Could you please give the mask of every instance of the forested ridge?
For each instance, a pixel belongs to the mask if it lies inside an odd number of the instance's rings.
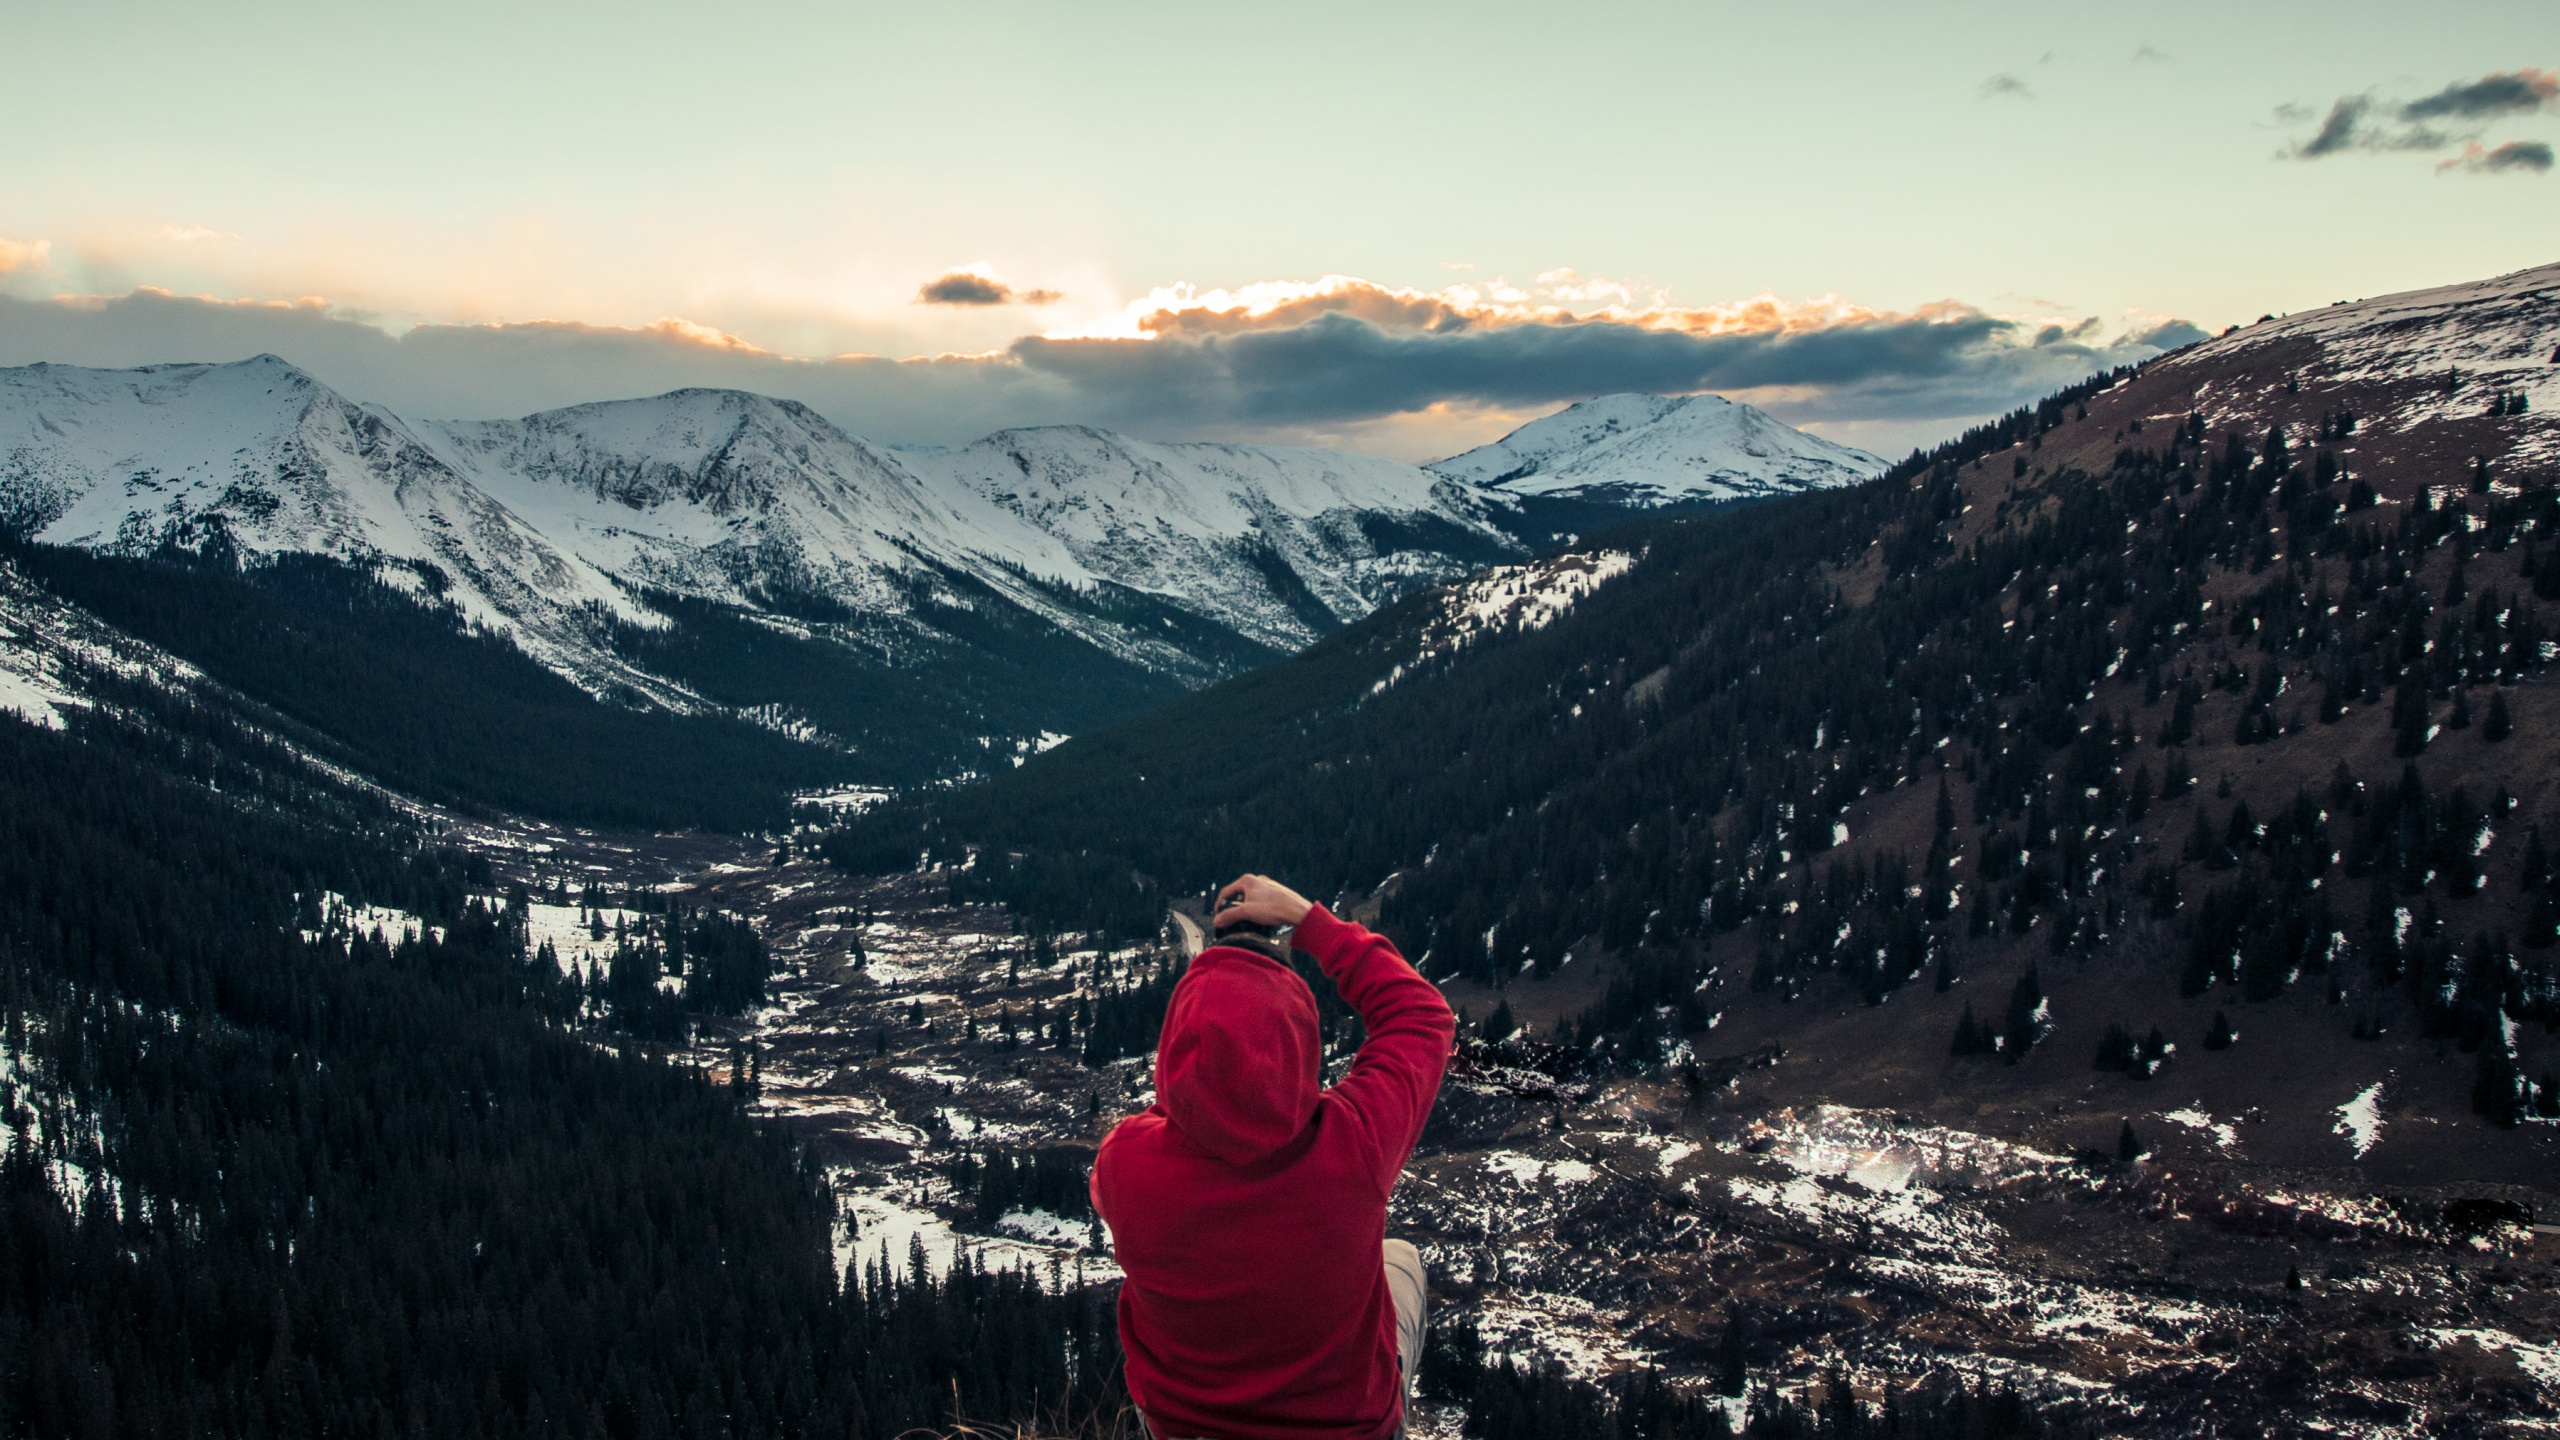
[[[952,890],[1011,902],[1048,923],[1129,934],[1151,927],[1163,901],[1260,868],[1353,898],[1383,885],[1383,925],[1434,975],[1499,983],[1588,945],[1620,959],[1620,980],[1568,1038],[1635,1046],[1704,1026],[1698,984],[1712,965],[1786,995],[1834,981],[1875,1002],[1916,979],[1943,988],[1996,957],[2094,957],[2138,931],[2185,950],[2187,994],[2226,984],[2259,1001],[2295,984],[2352,984],[2374,1027],[2407,1023],[2475,1049],[2499,1018],[2560,1026],[2550,866],[2504,786],[2447,780],[2483,769],[2538,777],[2548,737],[2513,737],[2552,660],[2546,608],[2560,598],[2560,498],[2547,475],[2462,469],[2376,481],[2339,464],[2352,413],[2215,432],[2200,415],[2045,444],[2132,376],[2097,377],[1901,465],[1875,484],[1591,536],[1577,549],[1633,553],[1635,566],[1554,622],[1416,662],[1437,597],[1417,597],[1276,666],[1067,746],[987,786],[884,806],[833,837],[829,853],[853,868],[975,855]],[[2296,746],[2247,793],[2195,771],[2200,714],[2221,754],[2309,735],[2389,736],[2387,763],[2358,746]],[[2484,1052],[2480,1108],[2501,1121],[2560,1102],[2550,1077],[2505,1072]],[[2013,1057],[2038,1037],[1995,1010],[1977,1048]],[[1880,817],[1890,841],[1850,839],[1852,815]]]
[[[789,1139],[747,1119],[732,1092],[573,1022],[581,988],[527,947],[508,908],[472,897],[461,857],[341,833],[252,809],[92,743],[0,720],[0,1097],[0,1433],[31,1436],[606,1435],[887,1435],[965,1417],[1074,1413],[1117,1402],[1107,1297],[1048,1293],[1036,1277],[932,1276],[903,1255],[837,1282],[834,1206],[819,1174]],[[322,892],[409,909],[422,923],[412,934],[308,937],[309,898]]]
[[[326,556],[287,553],[246,565],[222,547],[136,558],[11,541],[0,556],[59,596],[188,661],[271,714],[279,729],[315,752],[406,794],[467,809],[510,810],[581,823],[635,827],[753,829],[787,824],[790,793],[848,778],[847,758],[732,719],[628,708],[591,697],[499,636],[482,632],[371,572]]]

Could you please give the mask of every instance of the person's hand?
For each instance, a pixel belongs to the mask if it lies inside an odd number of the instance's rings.
[[[1308,900],[1279,882],[1258,874],[1246,874],[1222,888],[1218,894],[1218,906],[1212,920],[1212,929],[1222,929],[1241,924],[1254,924],[1278,928],[1296,925],[1312,907]]]

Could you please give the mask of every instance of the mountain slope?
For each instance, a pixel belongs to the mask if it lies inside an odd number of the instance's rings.
[[[1519,428],[1499,441],[1428,466],[1435,473],[1513,494],[1645,506],[1747,499],[1862,482],[1884,472],[1887,461],[1782,424],[1753,407],[1710,395],[1675,397],[1620,393],[1585,401]]]
[[[2560,701],[2552,690],[2560,492],[2530,461],[2546,432],[2539,412],[2446,409],[2433,386],[2447,350],[2475,355],[2461,389],[2545,392],[2507,336],[2560,331],[2542,282],[2528,278],[2437,306],[2414,332],[2402,298],[2325,315],[2335,336],[2417,335],[2404,370],[2379,351],[2274,350],[2243,333],[2075,387],[1894,470],[1883,482],[1597,536],[1577,577],[1559,566],[1412,598],[1277,666],[1056,750],[992,786],[893,805],[842,832],[834,851],[855,867],[925,847],[979,856],[964,889],[1011,900],[1051,923],[1136,930],[1157,905],[1252,868],[1303,878],[1313,893],[1375,899],[1407,950],[1479,1008],[1525,973],[1558,977],[1510,998],[1548,1036],[1645,1064],[1699,1045],[1781,1044],[1822,1097],[1852,1104],[1968,1106],[2003,1089],[2072,1107],[2129,1103],[2087,1080],[2114,1024],[2139,1038],[2157,1024],[2183,1057],[2148,1095],[2270,1117],[2253,1150],[2308,1166],[2349,1160],[2332,1110],[2373,1084],[2439,1125],[2394,1129],[2362,1161],[2371,1174],[2526,1182],[2552,1159],[2550,1130],[2498,1131],[2560,1100],[2560,930],[2547,845],[2560,834]],[[1947,1055],[1967,1005],[1977,1046],[2018,1057],[1986,1074]],[[2262,1059],[2235,1067],[2213,1057],[2221,1010]],[[1153,893],[1101,883],[1136,871]]]
[[[1266,645],[1293,649],[1393,598],[1519,551],[1500,525],[1503,504],[1396,461],[1318,450],[1207,444],[1153,444],[1081,426],[1005,431],[958,449],[901,452],[906,465],[933,482],[938,493],[997,507],[1064,548],[1084,573],[1187,603]]]
[[[367,597],[349,613],[406,633],[441,635],[454,624],[493,632],[598,701],[758,724],[850,758],[857,779],[905,785],[970,770],[1268,660],[1405,591],[1519,550],[1498,524],[1504,507],[1407,465],[1325,452],[1154,446],[1084,430],[1016,431],[962,451],[903,457],[845,433],[803,406],[736,392],[694,390],[493,422],[416,423],[345,399],[273,356],[119,372],[39,366],[0,373],[0,533],[115,557],[125,570],[21,561],[105,604],[150,594],[148,640],[269,686],[253,695],[316,723],[325,711],[358,751],[356,714],[312,687],[369,695],[364,678],[286,660],[301,621],[213,635],[174,594],[195,586],[208,614],[247,615],[262,585],[300,605],[318,571],[277,569],[284,557],[320,556],[354,571],[322,585]],[[371,603],[384,584],[448,618],[415,626]],[[561,793],[511,780],[494,791],[451,774],[476,803]],[[504,709],[498,672],[463,666],[449,677]],[[31,659],[9,683],[14,708],[41,707]],[[245,592],[215,573],[237,563]]]
[[[684,708],[682,694],[619,662],[589,636],[593,614],[644,623],[649,616],[600,571],[552,541],[446,464],[404,421],[377,407],[354,404],[272,355],[226,365],[168,365],[121,372],[41,365],[0,373],[0,529],[41,541],[133,557],[170,545],[257,557],[289,552],[325,555],[372,569],[419,597],[453,605],[471,622],[503,630],[549,667],[593,691],[633,691],[658,704]]]

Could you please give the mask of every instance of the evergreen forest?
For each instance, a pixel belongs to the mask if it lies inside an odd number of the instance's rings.
[[[2185,991],[2235,984],[2249,1002],[2346,977],[2397,994],[2394,1019],[2474,1051],[2499,1020],[2560,1028],[2552,869],[2537,833],[2518,871],[2491,876],[2476,859],[2514,800],[2445,781],[2434,751],[2512,744],[2511,690],[2547,674],[2560,584],[2560,494],[2544,476],[2503,484],[2481,463],[2386,503],[2328,449],[2353,419],[2212,434],[2203,420],[2119,433],[2102,466],[2034,462],[2046,436],[2132,376],[2104,373],[1901,464],[1879,482],[1703,516],[1649,520],[1583,540],[1578,550],[1636,556],[1633,567],[1555,622],[1424,655],[1439,596],[1411,598],[1273,666],[1070,744],[983,787],[902,798],[836,831],[826,853],[851,870],[975,857],[953,886],[1053,925],[1134,937],[1153,931],[1166,904],[1251,869],[1286,875],[1313,894],[1378,897],[1384,928],[1434,976],[1501,985],[1587,947],[1617,959],[1619,978],[1562,1039],[1644,1063],[1707,1022],[1698,987],[1718,961],[1762,992],[1840,985],[1874,1004],[1915,981],[1945,989],[1994,956],[2100,961],[2137,931],[2186,950]],[[2389,725],[2390,768],[2323,764],[2288,793],[2251,797],[2198,777],[2189,757],[2206,698],[2231,746],[2255,746],[2331,726]],[[2553,1076],[2520,1074],[2495,1045],[2480,1054],[2479,1109],[2501,1124],[2560,1105]],[[1846,822],[1859,802],[1899,792],[1934,814],[1883,845],[1851,839]],[[1978,1019],[1971,1053],[2017,1055],[2036,1041],[2035,998]],[[2138,829],[2174,803],[2194,817],[2165,852],[2135,846]]]

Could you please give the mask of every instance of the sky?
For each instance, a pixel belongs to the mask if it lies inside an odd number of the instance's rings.
[[[1619,390],[1722,393],[1846,442],[1897,455],[2078,377],[2261,316],[2560,261],[2560,24],[2547,3],[1723,6],[961,4],[174,4],[97,1],[13,12],[10,143],[0,147],[0,362],[119,366],[280,354],[347,394],[420,416],[495,416],[701,384],[800,398],[849,429],[892,444],[954,444],[1003,426],[1082,422],[1159,438],[1322,444],[1419,460],[1464,449],[1578,399]]]

